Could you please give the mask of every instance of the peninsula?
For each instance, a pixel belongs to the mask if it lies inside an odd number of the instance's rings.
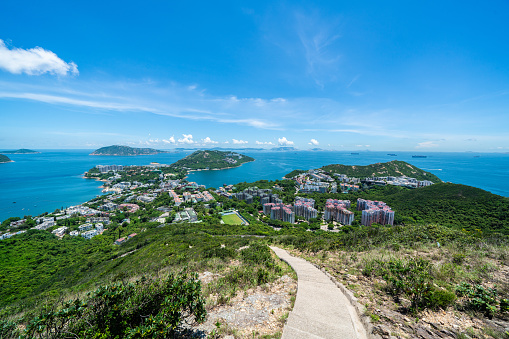
[[[389,162],[372,164],[365,166],[355,166],[336,164],[328,165],[321,168],[323,170],[327,172],[344,174],[350,177],[388,177],[386,176],[396,177],[405,176],[414,178],[418,180],[427,180],[435,182],[435,183],[442,182],[437,176],[429,172],[423,170],[404,161],[393,160]]]
[[[226,152],[215,150],[206,150],[204,151],[196,151],[171,165],[174,168],[180,168],[190,170],[204,170],[215,169],[215,170],[231,168],[240,166],[244,163],[254,161],[254,158],[235,152]]]
[[[7,154],[36,154],[40,153],[40,152],[28,149],[17,149],[19,150],[9,151],[4,151],[0,152],[0,153]]]
[[[112,146],[103,147],[94,151],[89,155],[106,156],[128,156],[147,155],[151,155],[163,153],[169,153],[166,151],[158,150],[150,148],[135,148],[127,146],[114,145]]]
[[[0,155],[0,163],[5,163],[12,162],[12,160],[6,156],[1,154]]]

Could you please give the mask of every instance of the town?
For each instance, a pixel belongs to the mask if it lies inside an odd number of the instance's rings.
[[[356,210],[360,212],[359,219],[355,222],[360,225],[369,226],[374,223],[382,225],[393,225],[395,213],[385,202],[357,199],[353,205],[349,199],[327,199],[319,209],[314,199],[306,196],[310,194],[341,193],[346,194],[377,186],[391,185],[412,188],[430,186],[434,182],[402,176],[398,177],[391,176],[358,178],[336,173],[329,173],[320,169],[313,169],[299,173],[290,178],[284,178],[284,182],[294,182],[287,189],[292,192],[291,202],[285,202],[279,195],[286,189],[276,184],[269,188],[248,187],[241,190],[233,185],[225,185],[216,189],[207,187],[186,180],[187,169],[176,169],[164,164],[152,163],[144,166],[98,165],[87,172],[84,177],[103,181],[103,195],[77,206],[73,206],[34,218],[27,218],[11,221],[8,230],[0,235],[0,240],[24,233],[29,228],[39,230],[47,230],[60,238],[64,236],[78,236],[89,239],[101,234],[110,228],[119,229],[118,238],[113,243],[120,244],[135,236],[141,229],[126,227],[133,223],[147,221],[160,226],[170,223],[190,222],[199,224],[204,219],[225,222],[225,215],[238,215],[238,224],[249,225],[248,219],[254,219],[277,229],[283,225],[319,222],[322,230],[337,231],[343,226],[354,224]],[[258,207],[250,213],[239,208],[235,202],[243,202]],[[124,228],[124,233],[130,229],[132,233],[121,235]],[[245,219],[244,214],[249,214],[249,218]]]

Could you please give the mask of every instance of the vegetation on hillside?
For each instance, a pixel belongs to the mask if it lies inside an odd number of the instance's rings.
[[[173,168],[185,168],[193,170],[214,169],[222,169],[234,167],[237,167],[247,162],[250,162],[256,160],[254,158],[241,154],[233,152],[226,152],[214,150],[207,150],[203,151],[196,151],[182,159],[179,160],[172,165]]]
[[[355,166],[336,164],[324,166],[321,168],[325,171],[331,173],[337,173],[344,174],[350,177],[364,178],[367,177],[378,177],[393,176],[397,177],[402,176],[412,177],[418,180],[428,180],[437,183],[442,182],[437,176],[429,172],[427,172],[403,161],[394,160],[386,163],[377,163],[365,166]]]
[[[0,155],[0,163],[4,163],[11,162],[12,160],[6,156],[1,154]]]
[[[135,148],[127,146],[114,145],[100,148],[91,153],[90,155],[94,155],[117,156],[127,156],[146,155],[150,155],[162,153],[169,153],[166,151],[158,150],[150,148]]]

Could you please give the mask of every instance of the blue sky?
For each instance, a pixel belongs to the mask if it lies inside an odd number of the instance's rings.
[[[342,1],[230,1],[213,2],[139,1],[8,1],[0,2],[0,148],[96,148],[113,144],[161,148],[186,147],[272,147],[283,145],[304,149],[316,147],[335,150],[468,151],[509,152],[509,26],[507,1],[474,2]]]

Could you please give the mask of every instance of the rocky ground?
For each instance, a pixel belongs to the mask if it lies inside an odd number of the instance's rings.
[[[210,303],[208,306],[206,323],[200,325],[195,329],[206,334],[208,338],[280,338],[286,318],[292,307],[297,287],[297,281],[288,275],[284,275],[272,283],[263,285],[245,291],[241,291],[226,304],[218,304]],[[199,276],[204,285],[213,280],[218,276],[210,272],[204,272]]]

